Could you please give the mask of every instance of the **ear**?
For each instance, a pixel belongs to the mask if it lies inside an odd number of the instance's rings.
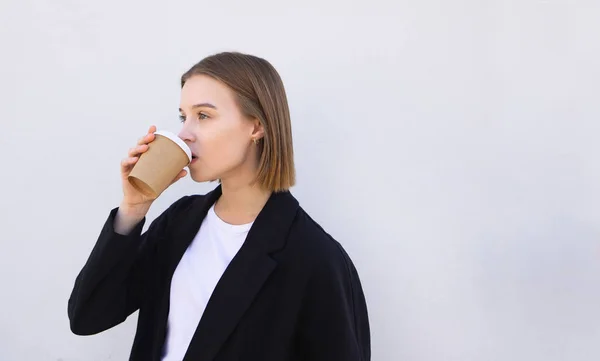
[[[264,127],[263,125],[258,118],[253,118],[252,122],[253,124],[253,128],[252,133],[251,135],[252,139],[260,139],[264,137]]]

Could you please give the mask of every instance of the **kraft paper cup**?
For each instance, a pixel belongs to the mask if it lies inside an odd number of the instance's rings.
[[[171,183],[183,168],[189,164],[192,158],[191,151],[185,142],[174,134],[167,131],[158,131],[154,133],[156,139],[149,144],[149,149],[141,155],[128,177],[130,184],[145,195],[153,199],[157,198]]]

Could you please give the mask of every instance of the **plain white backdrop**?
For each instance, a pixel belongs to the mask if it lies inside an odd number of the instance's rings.
[[[267,58],[279,71],[286,86],[291,107],[298,185],[291,190],[304,208],[346,248],[360,272],[370,309],[373,361],[594,360],[600,359],[600,121],[600,2],[589,0],[504,0],[304,1],[298,5],[266,0],[246,2],[214,1],[143,1],[5,0],[0,3],[0,153],[1,160],[0,361],[75,361],[126,360],[132,343],[136,315],[109,331],[87,338],[70,334],[66,306],[75,277],[85,262],[109,211],[120,202],[119,161],[151,124],[178,131],[179,76],[201,58],[219,51],[236,50]],[[216,184],[196,184],[187,178],[165,192],[151,209],[150,221],[182,195],[207,192]]]

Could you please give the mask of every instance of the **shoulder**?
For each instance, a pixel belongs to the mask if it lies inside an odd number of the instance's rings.
[[[306,310],[310,313],[321,314],[328,306],[335,305],[336,309],[328,310],[329,316],[322,317],[336,317],[350,320],[356,325],[366,312],[366,303],[359,274],[353,262],[341,243],[332,236],[303,210],[299,209],[288,243],[289,255],[293,260],[295,274],[302,275],[303,282],[299,282],[305,293],[304,297]],[[339,310],[346,310],[340,314]]]
[[[297,213],[289,235],[288,244],[295,256],[302,260],[303,266],[312,273],[321,274],[327,274],[340,277],[344,277],[355,272],[354,265],[350,257],[340,242],[329,233],[304,210],[300,207]]]

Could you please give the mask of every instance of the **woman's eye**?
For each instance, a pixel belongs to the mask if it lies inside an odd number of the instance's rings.
[[[198,113],[198,119],[201,120],[208,118],[210,117],[206,114],[201,112],[202,113]],[[186,119],[185,115],[179,115],[179,118],[182,123],[186,121]]]

